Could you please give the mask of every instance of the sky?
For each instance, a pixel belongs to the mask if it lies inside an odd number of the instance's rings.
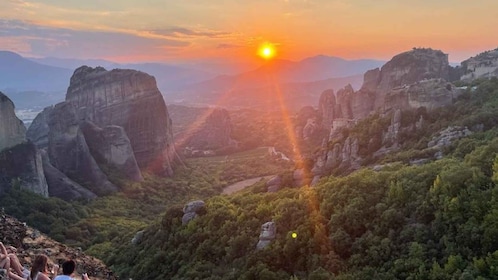
[[[481,52],[498,47],[498,1],[493,0],[278,0],[13,0],[0,0],[0,49],[13,51],[27,57],[100,58],[120,62],[141,62],[150,61],[173,62],[211,60],[221,59],[244,62],[257,61],[257,47],[266,41],[276,47],[278,57],[295,61],[317,55],[327,55],[350,59],[369,58],[387,60],[399,53],[417,47],[430,47],[448,53],[451,62],[459,62]]]

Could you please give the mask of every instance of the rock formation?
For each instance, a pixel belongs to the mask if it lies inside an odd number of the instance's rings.
[[[116,69],[108,71],[101,67],[94,68],[83,66],[75,70],[71,79],[65,100],[75,106],[80,120],[88,120],[100,127],[104,127],[108,125],[115,125],[123,127],[130,141],[138,164],[140,168],[159,174],[169,176],[173,174],[172,166],[175,152],[171,127],[171,121],[163,98],[157,87],[155,78],[142,72],[131,70]]]
[[[75,108],[69,102],[63,102],[56,105],[50,113],[48,125],[49,127],[49,143],[48,152],[51,164],[66,175],[73,180],[80,182],[87,182],[91,191],[97,194],[102,195],[117,191],[116,186],[109,182],[106,175],[103,173],[90,153],[90,151],[79,125],[79,122],[76,116]]]
[[[259,251],[260,250],[268,246],[271,242],[271,241],[275,239],[276,235],[276,226],[274,222],[267,222],[262,225],[258,243],[257,243],[256,247]]]
[[[87,255],[80,250],[69,247],[53,240],[15,219],[2,213],[0,219],[0,235],[4,244],[14,246],[17,250],[16,254],[22,265],[31,266],[35,256],[41,253],[48,255],[51,267],[55,263],[59,264],[68,259],[73,259],[76,263],[77,270],[75,272],[75,279],[81,279],[81,274],[86,272],[92,280],[117,280],[113,272],[101,261],[93,257]]]
[[[184,214],[182,218],[182,224],[184,225],[188,223],[191,220],[198,216],[198,212],[205,207],[205,202],[201,200],[197,200],[188,203],[184,206],[183,210]]]
[[[336,101],[335,94],[333,90],[330,89],[323,92],[320,97],[318,107],[318,113],[321,118],[322,127],[326,129],[330,129],[332,125],[333,120],[339,117],[335,111],[336,107]]]
[[[10,188],[16,185],[21,188],[37,193],[48,198],[48,187],[43,170],[42,160],[41,155],[35,145],[29,142],[26,142],[4,150],[0,152],[0,193],[5,190]]]
[[[10,99],[0,92],[0,193],[16,185],[21,188],[29,190],[44,196],[48,196],[48,186],[43,171],[41,156],[35,145],[27,141],[25,135],[26,131],[22,121],[17,118],[14,111],[14,105]]]
[[[25,127],[21,120],[19,120],[15,114],[14,109],[15,108],[13,103],[7,96],[0,92],[0,151],[24,142],[26,141],[25,135],[26,131]]]
[[[120,176],[135,181],[142,181],[143,179],[140,169],[139,169],[129,140],[123,128],[119,126],[111,125],[106,126],[103,128],[98,127],[91,122],[86,121],[80,124],[83,134],[93,156],[99,164],[103,164],[112,168],[118,172]]]
[[[376,111],[382,112],[392,109],[403,109],[425,107],[431,109],[450,104],[458,93],[452,85],[448,83],[450,67],[448,61],[448,56],[441,51],[429,49],[413,49],[413,50],[396,55],[380,69],[368,70],[364,75],[364,82],[360,90],[355,92],[350,85],[338,91],[334,98],[333,92],[325,91],[320,98],[319,109],[323,128],[330,128],[335,119],[361,119]]]
[[[231,120],[228,111],[224,109],[213,109],[211,113],[206,118],[204,122],[197,127],[195,127],[185,135],[184,140],[179,144],[192,150],[217,150],[231,146],[235,146],[236,142],[231,138],[232,128]]]
[[[280,174],[269,179],[266,184],[267,190],[267,192],[276,192],[281,188],[282,180],[282,176],[281,178]]]
[[[49,134],[48,118],[53,107],[51,106],[46,108],[36,116],[26,133],[27,139],[31,141],[40,149],[44,149],[48,147],[48,132]]]
[[[364,75],[364,81],[360,91],[355,91],[349,85],[335,94],[330,90],[323,92],[318,106],[323,128],[330,129],[328,142],[334,142],[333,146],[322,148],[317,157],[312,172],[314,176],[313,180],[316,182],[323,171],[335,168],[345,168],[354,169],[360,167],[361,159],[358,154],[359,148],[358,139],[353,138],[342,135],[342,128],[347,128],[376,111],[382,114],[397,112],[393,114],[396,120],[391,125],[390,130],[385,133],[383,144],[389,143],[386,139],[390,138],[390,145],[395,144],[400,130],[400,110],[424,108],[431,110],[450,104],[461,93],[449,81],[451,68],[448,62],[448,56],[439,50],[416,48],[412,50],[396,55],[380,69],[368,70]],[[373,140],[368,149],[379,146],[380,140]]]
[[[78,199],[93,199],[97,197],[97,195],[85,188],[80,185],[69,178],[63,173],[53,166],[50,161],[46,152],[42,150],[41,153],[42,155],[43,169],[48,186],[48,193],[50,197],[57,197],[68,201]]]
[[[485,52],[478,55],[462,62],[461,64],[462,72],[461,80],[466,81],[471,81],[475,79],[481,78],[498,77],[498,47],[497,49]]]
[[[452,104],[455,98],[461,93],[460,90],[455,87],[450,83],[443,79],[428,79],[405,86],[392,89],[386,94],[384,102],[384,110],[396,109],[400,109],[404,110],[414,108],[419,108],[424,107],[428,110],[433,110],[440,107]]]

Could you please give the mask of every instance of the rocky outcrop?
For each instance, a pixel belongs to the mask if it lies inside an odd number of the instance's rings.
[[[338,118],[336,111],[335,113],[336,107],[336,100],[334,90],[330,89],[323,92],[320,97],[318,107],[318,113],[321,118],[322,127],[326,129],[330,129],[332,125],[334,119]]]
[[[172,167],[175,154],[171,121],[163,98],[157,87],[154,77],[139,71],[116,69],[108,71],[101,67],[94,68],[83,66],[75,70],[71,79],[65,100],[75,106],[80,120],[88,120],[100,127],[104,127],[108,125],[115,125],[123,127],[130,141],[138,164],[140,168],[162,175],[170,176],[174,173]]]
[[[498,77],[498,47],[497,49],[489,51],[484,52],[461,63],[462,73],[461,80],[469,82],[475,79],[482,78]]]
[[[467,127],[451,126],[441,131],[431,139],[428,143],[428,148],[436,149],[437,151],[435,155],[436,158],[442,158],[442,152],[443,148],[451,144],[455,141],[461,138],[466,137],[473,133]]]
[[[276,235],[276,226],[274,222],[267,222],[262,225],[260,234],[259,236],[259,240],[256,246],[257,249],[260,250],[268,246],[271,242],[271,241],[275,239]]]
[[[83,134],[88,145],[92,155],[101,166],[103,164],[117,171],[119,175],[130,180],[137,181],[142,181],[143,179],[140,169],[139,169],[129,140],[123,128],[119,126],[111,125],[106,126],[103,128],[98,127],[90,121],[86,121],[80,124]]]
[[[276,192],[281,188],[282,180],[282,176],[281,178],[280,174],[269,179],[266,184],[267,190],[267,192]]]
[[[89,275],[92,280],[117,280],[113,272],[100,260],[85,254],[80,249],[72,248],[51,239],[32,228],[14,218],[2,213],[0,219],[0,235],[4,244],[15,247],[17,251],[16,253],[21,263],[21,265],[31,267],[35,256],[42,253],[47,255],[49,259],[49,266],[53,266],[53,264],[59,264],[68,259],[73,259],[76,263],[75,279],[81,279],[81,274],[85,272]]]
[[[14,111],[14,103],[6,96],[0,92],[0,193],[10,188],[14,185],[19,187],[39,194],[46,197],[48,196],[48,186],[43,171],[41,156],[35,145],[26,141],[26,131],[22,121],[17,118]]]
[[[299,110],[296,120],[296,135],[303,139],[307,141],[312,139],[319,135],[321,131],[321,127],[318,123],[319,116],[317,111],[311,106],[305,106]]]
[[[48,187],[43,170],[41,154],[33,143],[26,142],[4,150],[0,152],[0,193],[5,190],[15,186],[28,190],[46,197],[48,197]]]
[[[355,92],[350,85],[338,91],[334,98],[333,91],[325,91],[320,98],[319,107],[323,127],[330,128],[335,119],[361,119],[376,111],[382,112],[392,109],[401,109],[425,107],[431,109],[449,104],[458,93],[452,85],[448,83],[450,67],[448,61],[448,56],[439,50],[425,49],[421,48],[402,53],[395,56],[380,69],[368,70],[364,76],[364,82],[360,90]]]
[[[443,79],[429,79],[418,82],[393,89],[385,95],[384,110],[396,109],[400,109],[404,110],[414,108],[419,108],[424,107],[428,110],[433,110],[440,107],[450,105],[457,96],[461,94],[461,91],[450,83]]]
[[[14,104],[7,96],[0,92],[0,151],[24,142],[26,141],[26,130],[24,125],[21,120],[16,117],[14,110]]]
[[[48,118],[53,107],[51,106],[46,108],[41,112],[37,115],[29,127],[26,133],[27,139],[34,143],[38,148],[43,149],[48,148],[48,132],[49,134]]]
[[[43,169],[48,186],[48,193],[50,197],[57,197],[62,199],[68,201],[79,199],[87,199],[85,200],[93,199],[97,197],[94,193],[87,189],[83,187],[69,178],[63,173],[53,166],[50,162],[48,156],[46,152],[42,150],[41,153],[42,155]]]
[[[448,60],[448,55],[441,51],[428,48],[414,48],[413,50],[399,54],[395,56],[381,68],[379,81],[376,87],[376,92],[386,92],[393,88],[405,85],[409,85],[426,79],[441,78],[449,81],[449,72],[450,68]]]
[[[184,206],[183,211],[184,214],[182,218],[182,224],[184,225],[186,224],[196,217],[197,217],[200,210],[204,209],[205,203],[205,202],[201,200],[197,200],[188,203]]]
[[[211,113],[206,118],[204,122],[197,127],[193,127],[191,131],[186,135],[185,139],[181,145],[193,150],[216,150],[230,146],[236,145],[235,141],[231,138],[232,128],[231,120],[228,111],[224,109],[213,109]]]
[[[117,190],[116,186],[109,182],[106,175],[103,173],[92,156],[83,134],[79,126],[79,121],[76,116],[75,108],[69,102],[63,102],[56,105],[50,113],[48,124],[49,128],[49,143],[48,152],[51,164],[70,178],[75,181],[82,183],[88,183],[88,188],[93,192],[99,195],[108,194]]]

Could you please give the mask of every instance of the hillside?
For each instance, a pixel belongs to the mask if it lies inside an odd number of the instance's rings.
[[[495,239],[497,219],[496,213],[498,161],[498,132],[496,128],[498,121],[498,79],[472,82],[454,104],[435,111],[406,112],[402,118],[402,127],[410,127],[423,113],[426,123],[423,133],[412,134],[407,129],[400,137],[400,148],[373,162],[366,156],[361,169],[348,175],[327,176],[313,187],[294,188],[289,184],[277,193],[267,193],[264,183],[230,196],[216,196],[207,200],[204,213],[185,226],[181,222],[182,210],[177,207],[169,208],[158,222],[146,228],[142,242],[136,245],[122,243],[103,257],[121,276],[134,277],[147,273],[148,279],[290,279],[331,279],[332,275],[337,279],[461,279],[492,278],[497,274],[493,265],[498,257],[498,244]],[[390,116],[373,115],[348,132],[365,141],[387,129]],[[277,228],[275,238],[267,248],[256,251],[261,225],[272,220]],[[454,138],[442,146],[432,146],[449,127],[467,127],[472,129],[472,134],[462,138]],[[129,259],[139,260],[132,268],[125,261]],[[368,148],[359,152],[368,155]]]
[[[0,230],[1,241],[6,245],[11,245],[17,249],[16,254],[24,267],[30,268],[33,261],[37,254],[46,254],[50,261],[49,266],[56,264],[60,265],[67,259],[73,259],[77,265],[75,278],[79,278],[85,272],[89,275],[91,279],[100,280],[106,279],[107,280],[117,279],[111,270],[105,266],[103,262],[82,252],[81,249],[77,249],[69,247],[52,239],[12,217],[1,213]]]

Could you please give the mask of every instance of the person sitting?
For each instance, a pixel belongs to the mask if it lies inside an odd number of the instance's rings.
[[[22,266],[20,262],[15,253],[16,249],[12,246],[8,246],[8,247],[10,251],[9,253],[7,249],[1,241],[0,244],[0,268],[1,268],[5,269],[9,278],[15,280],[23,280],[23,276],[22,278],[23,273]],[[15,271],[13,272],[11,271],[11,267]]]
[[[66,260],[62,265],[62,269],[63,275],[59,275],[53,280],[74,280],[74,278],[72,278],[72,276],[76,267],[76,263],[72,260]],[[85,272],[82,276],[83,276],[83,280],[90,280]]]
[[[48,262],[48,258],[45,254],[41,254],[36,256],[31,269],[30,275],[28,279],[33,280],[51,280],[48,276],[49,272]],[[54,265],[54,276],[57,276],[58,270],[58,265]]]

